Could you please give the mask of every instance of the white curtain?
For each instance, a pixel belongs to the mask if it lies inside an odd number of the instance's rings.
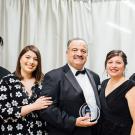
[[[106,77],[104,70],[104,62],[106,55],[110,50],[115,49],[120,49],[124,51],[127,55],[128,63],[125,74],[128,78],[134,71],[135,73],[135,65],[133,61],[135,58],[135,31],[135,1],[133,0],[93,0],[92,7],[92,14],[93,26],[92,24],[93,32],[93,41],[91,49],[93,50],[91,53],[91,60],[94,60],[91,66],[96,71],[100,74],[102,80]]]
[[[88,42],[89,48],[89,55],[87,65],[87,67],[98,73],[101,77],[101,80],[105,78],[104,69],[104,63],[105,57],[107,52],[113,49],[121,49],[127,54],[128,58],[128,63],[126,75],[129,76],[135,71],[135,64],[132,63],[135,58],[134,47],[135,37],[135,4],[134,0],[0,0],[0,34],[4,39],[4,46],[0,48],[0,65],[7,68],[12,72],[15,70],[17,58],[20,51],[23,47],[27,45],[32,44],[36,45],[39,49],[41,53],[42,57],[43,69],[44,73],[50,70],[61,66],[66,63],[66,58],[65,54],[67,41],[71,38],[75,37],[79,37],[83,38]]]
[[[91,43],[91,25],[90,12],[89,8],[91,3],[88,1],[82,2],[84,1],[70,0],[0,0],[1,17],[0,24],[0,34],[4,39],[4,45],[2,49],[1,59],[0,64],[12,71],[14,71],[18,54],[25,45],[32,44],[36,45],[40,49],[42,56],[43,67],[43,71],[46,72],[54,68],[61,66],[66,63],[65,55],[66,51],[66,46],[67,42],[70,38],[77,37],[81,37]]]

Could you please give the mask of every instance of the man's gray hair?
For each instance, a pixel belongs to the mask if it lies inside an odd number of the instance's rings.
[[[87,43],[84,39],[78,37],[70,39],[67,43],[67,48],[68,48],[71,42],[75,40],[81,40],[85,42],[87,47],[89,45]]]

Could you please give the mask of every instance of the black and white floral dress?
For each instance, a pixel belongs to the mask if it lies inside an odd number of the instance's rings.
[[[38,114],[36,111],[30,113],[24,117],[23,118],[20,114],[21,110],[21,106],[23,106],[34,102],[37,98],[40,93],[42,85],[40,84],[35,84],[32,88],[32,96],[29,97],[28,94],[22,84],[20,80],[13,74],[9,74],[9,75],[3,78],[0,82],[0,117],[2,122],[0,126],[1,130],[1,135],[45,135],[47,134],[45,130],[45,122],[42,122],[39,118]]]

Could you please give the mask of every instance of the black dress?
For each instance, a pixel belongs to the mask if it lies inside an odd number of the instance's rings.
[[[135,81],[135,73],[131,75],[129,79]]]
[[[102,110],[101,111],[101,117],[98,124],[98,129],[99,135],[130,135],[130,133],[132,125],[132,120],[128,106],[127,99],[126,101],[125,95],[135,84],[133,81],[129,80],[126,81],[119,86],[112,92],[107,96],[105,98],[105,89],[107,85],[108,81],[108,79],[104,81],[103,82],[101,86],[101,91],[100,95],[101,105]]]

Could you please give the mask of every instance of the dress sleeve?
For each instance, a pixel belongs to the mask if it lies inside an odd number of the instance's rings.
[[[12,85],[11,85],[7,82],[5,78],[3,78],[0,82],[0,115],[1,119],[3,119],[5,121],[12,120],[16,120],[21,117],[20,112],[21,112],[21,108],[22,107],[18,106],[18,102],[16,101],[14,97],[12,97],[12,93],[13,89],[12,90]]]

